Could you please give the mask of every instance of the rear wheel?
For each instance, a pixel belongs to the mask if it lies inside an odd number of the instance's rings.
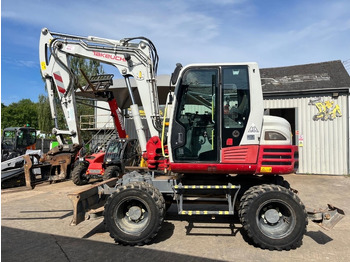
[[[89,179],[85,175],[88,168],[88,165],[83,163],[80,163],[76,166],[75,166],[71,174],[72,180],[76,185],[83,185],[88,183]]]
[[[126,245],[142,245],[151,241],[157,234],[163,222],[165,213],[165,202],[163,197],[159,190],[152,185],[142,182],[133,182],[119,187],[116,192],[109,197],[105,205],[105,221],[106,229],[110,232],[110,236],[118,243]]]
[[[120,168],[121,167],[115,166],[108,166],[105,170],[103,177],[103,180],[107,180],[113,177],[118,177],[119,179],[122,175]]]
[[[241,199],[239,214],[240,219],[244,229],[255,244],[263,248],[281,250],[288,250],[296,248],[300,246],[308,224],[306,211],[304,206],[298,197],[292,191],[277,185],[268,185],[264,185],[254,186],[244,193]]]

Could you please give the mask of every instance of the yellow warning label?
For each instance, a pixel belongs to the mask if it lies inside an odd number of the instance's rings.
[[[261,167],[260,172],[265,173],[271,173],[272,171],[272,167]]]
[[[46,70],[46,63],[45,62],[41,62],[41,68],[42,70]]]

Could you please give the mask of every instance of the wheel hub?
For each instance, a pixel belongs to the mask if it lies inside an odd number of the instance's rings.
[[[280,218],[280,213],[275,209],[270,209],[265,212],[264,217],[267,222],[271,224],[274,224],[278,222]]]
[[[130,207],[127,213],[127,214],[130,219],[135,221],[141,219],[142,215],[142,209],[140,207],[136,206],[131,206],[133,207]]]

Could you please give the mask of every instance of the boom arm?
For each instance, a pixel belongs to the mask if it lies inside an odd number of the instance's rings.
[[[124,77],[126,82],[133,105],[131,106],[139,140],[142,151],[146,151],[146,138],[138,111],[138,106],[135,102],[131,89],[129,78],[131,76],[135,78],[138,90],[145,113],[146,114],[151,136],[157,136],[161,126],[159,111],[159,105],[158,94],[155,77],[157,68],[158,58],[155,48],[151,41],[145,38],[131,38],[123,39],[119,41],[95,37],[83,37],[50,32],[48,29],[44,28],[41,32],[39,51],[42,77],[45,78],[48,91],[52,116],[55,121],[55,131],[59,138],[64,134],[70,134],[74,143],[80,143],[80,139],[76,116],[74,91],[76,78],[69,67],[68,60],[68,55],[87,58],[97,60],[115,66]],[[55,87],[67,122],[69,131],[59,130],[57,124],[57,118],[55,108],[54,91]],[[136,39],[142,39],[137,43],[132,43]],[[63,140],[60,141],[62,145]]]

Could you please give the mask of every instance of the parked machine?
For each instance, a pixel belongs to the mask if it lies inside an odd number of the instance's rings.
[[[104,163],[105,153],[104,149],[86,156],[80,150],[78,155],[79,159],[71,173],[72,180],[77,185],[82,185],[87,183],[90,178],[102,179],[107,180],[108,178],[121,176],[121,166],[123,166],[126,159],[125,157],[120,159],[114,169],[105,170],[105,165]],[[117,135],[119,139],[110,141],[112,144],[117,143],[121,143],[121,150],[125,142],[126,134],[125,128],[123,122],[123,117],[121,113],[116,100],[112,92],[108,89],[112,82],[113,75],[111,74],[95,76],[88,78],[82,70],[83,75],[88,83],[86,87],[80,88],[80,92],[93,92],[94,96],[103,99],[107,100]]]
[[[176,202],[179,215],[206,215],[213,216],[238,214],[244,229],[255,244],[263,248],[282,250],[288,250],[300,246],[308,221],[308,215],[304,205],[280,174],[294,173],[298,164],[298,148],[292,144],[290,123],[281,118],[263,115],[263,101],[259,69],[257,63],[194,64],[183,67],[178,64],[171,78],[171,86],[175,87],[175,92],[169,92],[164,117],[160,116],[156,76],[158,57],[155,47],[151,41],[143,37],[114,40],[95,37],[83,37],[51,32],[46,28],[41,31],[40,46],[40,59],[42,75],[46,80],[50,96],[57,91],[68,122],[68,131],[57,130],[57,135],[68,134],[79,144],[74,111],[74,76],[67,66],[68,55],[74,55],[97,60],[115,66],[125,79],[132,103],[131,109],[143,158],[147,161],[147,169],[136,170],[126,174],[120,179],[110,179],[82,192],[69,194],[75,209],[72,224],[76,224],[84,220],[86,212],[104,203],[104,217],[107,230],[117,243],[129,245],[140,245],[151,242],[161,228],[166,212],[166,204]],[[135,79],[150,133],[152,137],[147,141],[129,80],[130,76]],[[334,209],[318,213],[317,220],[334,225],[341,217],[339,209]],[[195,209],[187,210],[185,205],[189,202],[195,204]],[[208,209],[208,202],[213,204]],[[66,146],[62,140],[62,147]]]
[[[4,188],[16,186],[20,186],[25,184],[24,167],[24,157],[26,153],[30,152],[31,154],[35,154],[40,153],[40,150],[36,150],[36,129],[29,127],[9,127],[3,129],[1,144],[1,188]]]
[[[36,129],[29,127],[9,127],[4,129],[2,134],[1,149],[1,162],[17,157],[21,155],[25,154],[26,150],[31,149],[29,150],[34,150],[36,145]]]
[[[125,166],[139,166],[141,158],[141,153],[139,149],[138,141],[135,139],[118,138],[120,139],[114,139],[110,141],[105,152],[101,152],[84,157],[76,167],[72,170],[72,178],[73,182],[77,185],[82,185],[87,183],[91,178],[95,178],[99,179],[102,177],[104,181],[114,177],[120,178],[125,172]]]

